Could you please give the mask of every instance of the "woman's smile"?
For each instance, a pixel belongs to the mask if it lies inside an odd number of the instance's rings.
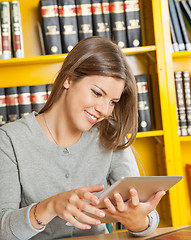
[[[93,124],[98,123],[96,122],[100,119],[94,115],[91,114],[85,110],[84,111],[85,115],[88,121]]]

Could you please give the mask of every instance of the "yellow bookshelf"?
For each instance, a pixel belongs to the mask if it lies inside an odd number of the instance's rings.
[[[177,131],[176,106],[176,100],[173,73],[174,70],[180,70],[189,69],[191,62],[191,52],[171,53],[171,48],[168,6],[168,0],[140,0],[143,35],[143,46],[136,48],[128,48],[123,50],[129,64],[132,67],[134,74],[148,73],[150,77],[150,81],[152,92],[153,118],[155,121],[153,131],[141,133],[138,133],[134,146],[139,163],[141,175],[154,175],[183,175],[184,179],[178,184],[170,190],[162,200],[157,209],[161,219],[160,226],[178,226],[191,224],[191,208],[188,188],[186,180],[185,164],[191,161],[189,154],[189,150],[191,146],[191,137],[186,137],[182,138],[178,136]],[[19,0],[21,9],[21,15],[23,28],[24,46],[24,50],[25,58],[19,59],[0,60],[0,87],[5,87],[27,85],[47,84],[53,82],[63,61],[65,60],[67,54],[41,56],[41,49],[37,25],[40,20],[39,0],[28,1],[24,0]]]

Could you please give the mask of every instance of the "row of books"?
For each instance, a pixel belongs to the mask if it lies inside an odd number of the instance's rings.
[[[15,1],[9,2],[5,1],[7,2],[1,2],[0,5],[0,58],[5,59],[9,59],[13,57],[19,58],[23,58],[24,56],[24,48],[23,43],[22,26],[21,21],[20,8],[19,1]]]
[[[184,136],[191,135],[191,87],[190,83],[191,79],[190,80],[190,75],[189,71],[176,71],[175,73],[174,71],[175,86],[176,90],[177,110],[178,128],[178,132],[179,136]]]
[[[44,105],[47,99],[51,92],[52,84],[44,84],[42,85],[26,86],[12,87],[4,88],[0,88],[0,126],[8,122],[11,122],[16,120],[33,111],[38,112]],[[142,74],[140,75],[136,75],[137,86],[138,92],[138,105],[139,127],[139,132],[143,132],[152,130],[151,121],[150,104],[149,99],[147,74]]]
[[[47,99],[50,94],[52,86],[52,84],[43,84],[41,85],[27,86],[12,87],[4,88],[0,88],[0,126],[1,126],[8,122],[12,122],[34,111],[38,112],[44,105],[46,103]]]
[[[169,0],[170,22],[171,39],[172,43],[172,52],[176,52],[183,51],[188,50],[186,51],[191,51],[191,0]]]
[[[39,28],[39,32],[42,37],[41,44],[45,54],[60,54],[69,52],[80,40],[94,35],[106,37],[113,40],[115,42],[122,48],[133,47],[137,47],[142,45],[141,40],[141,30],[140,7],[139,0],[86,0],[41,0],[40,3],[42,23]]]

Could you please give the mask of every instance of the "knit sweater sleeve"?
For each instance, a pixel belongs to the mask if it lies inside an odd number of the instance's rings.
[[[28,239],[45,229],[37,230],[32,227],[29,217],[29,213],[31,208],[34,204],[23,208],[19,208],[21,200],[21,191],[22,191],[20,183],[19,174],[19,168],[11,140],[4,130],[0,129],[0,173],[1,178],[0,185],[0,192],[1,190],[0,199],[0,240],[19,240],[17,239],[23,240]]]

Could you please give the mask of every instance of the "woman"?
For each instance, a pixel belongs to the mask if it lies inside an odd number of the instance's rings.
[[[111,216],[122,223],[133,235],[144,236],[153,231],[158,225],[158,215],[155,209],[160,200],[165,193],[162,191],[157,193],[150,202],[140,203],[135,189],[130,190],[131,200],[124,202],[119,194],[114,194],[117,206],[113,206],[109,199],[105,199],[106,210],[100,210],[96,206],[99,202],[98,194],[105,188],[123,176],[139,176],[137,164],[130,147],[137,135],[137,103],[136,82],[126,62],[123,54],[116,44],[107,39],[100,37],[90,37],[79,42],[68,55],[56,79],[50,97],[42,110],[38,113],[33,112],[24,118],[4,126],[0,130],[0,157],[1,169],[0,196],[1,220],[0,239],[54,239],[75,236],[106,233],[105,225],[100,222],[105,215]],[[126,141],[126,136],[130,133],[131,137]]]

